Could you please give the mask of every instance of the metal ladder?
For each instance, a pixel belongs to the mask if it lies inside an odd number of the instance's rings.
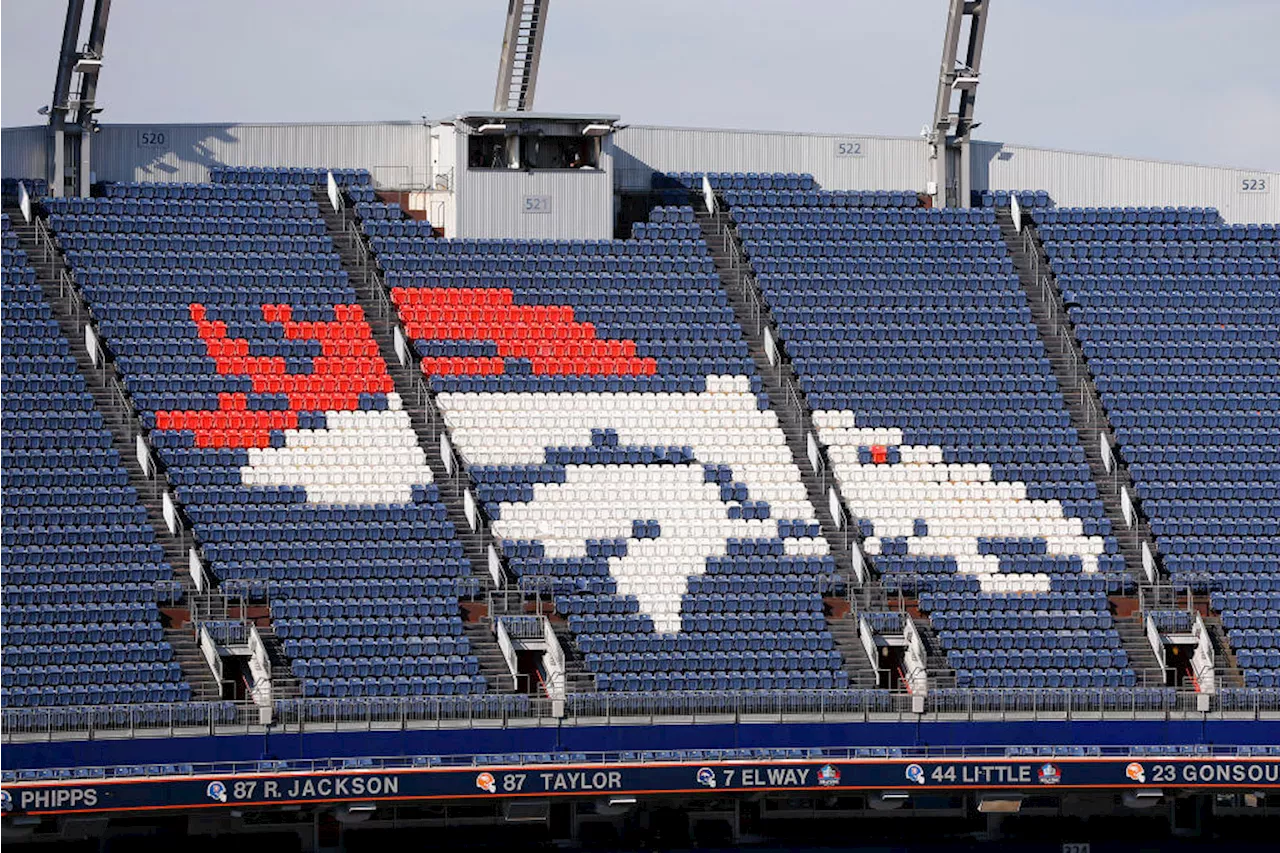
[[[509,0],[508,9],[493,108],[495,112],[527,111],[532,108],[541,49],[549,0]]]

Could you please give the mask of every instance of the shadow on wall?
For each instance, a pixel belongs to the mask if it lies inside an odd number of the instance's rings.
[[[121,140],[126,146],[132,142],[142,149],[152,149],[148,157],[138,157],[134,165],[135,179],[161,181],[185,180],[179,174],[192,172],[184,164],[198,167],[203,174],[186,180],[207,181],[209,168],[229,165],[215,152],[221,149],[224,153],[241,142],[231,131],[235,126],[216,126],[209,128],[201,128],[198,135],[185,128],[171,128],[159,127],[154,130],[136,128],[136,140]]]
[[[970,187],[972,191],[979,192],[990,189],[990,175],[992,163],[997,160],[1002,161],[1010,161],[1013,157],[1015,152],[1004,150],[1002,143],[995,143],[975,141],[970,144],[971,180]]]
[[[615,189],[625,192],[646,191],[651,188],[652,175],[656,170],[651,166],[615,144],[613,148],[613,160]]]

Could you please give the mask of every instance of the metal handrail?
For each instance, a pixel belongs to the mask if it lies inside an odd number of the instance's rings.
[[[184,552],[195,546],[193,534],[182,513],[182,507],[168,481],[163,461],[148,439],[146,431],[141,426],[140,414],[133,402],[113,357],[104,344],[91,308],[81,293],[70,270],[63,264],[59,264],[58,275],[59,297],[70,307],[73,317],[78,324],[92,328],[95,334],[97,353],[89,353],[95,366],[100,386],[110,391],[114,404],[122,415],[121,422],[136,450],[138,438],[142,439],[146,453],[146,463],[143,467],[144,484],[148,487],[147,496],[158,500],[166,491],[175,507],[174,520],[175,529],[170,532]],[[59,261],[61,252],[44,219],[36,216],[34,223],[44,261],[51,264]]]
[[[810,420],[808,405],[796,378],[796,372],[782,337],[773,322],[759,283],[729,215],[722,213],[716,215],[717,235],[728,249],[729,266],[739,274],[735,275],[739,292],[752,310],[753,337],[761,337],[766,329],[774,338],[778,363],[770,365],[773,376],[783,390],[786,405],[797,414],[802,426]],[[837,495],[841,518],[831,518],[836,527],[835,540],[847,552],[858,549],[863,566],[871,566],[872,562],[862,548],[862,537],[860,529],[850,524],[839,482],[827,456],[825,446],[818,442],[818,466],[809,466],[821,489],[823,498],[833,489]],[[815,511],[821,512],[823,508],[815,507]]]
[[[860,721],[911,720],[1069,719],[1081,715],[1090,719],[1179,719],[1200,720],[1232,717],[1259,719],[1280,713],[1280,696],[1258,689],[1232,688],[1229,701],[1214,693],[1209,711],[1198,711],[1196,691],[1168,688],[1154,707],[1139,701],[1136,690],[1120,688],[1081,688],[977,690],[934,687],[922,712],[911,711],[911,696],[904,691],[868,690],[568,694],[561,718],[550,701],[507,694],[473,697],[394,697],[358,699],[277,699],[274,716],[276,730],[304,732],[317,730],[386,728],[390,723],[405,728],[509,725],[522,728],[541,719],[559,725],[590,725],[678,720],[682,723]],[[148,705],[5,709],[3,716],[3,743],[104,736],[145,736],[190,734],[193,727],[215,735],[261,731],[253,701]]]
[[[435,394],[418,369],[419,357],[400,317],[398,310],[391,300],[389,291],[375,255],[365,241],[358,219],[350,208],[345,207],[341,212],[344,234],[358,252],[365,284],[374,297],[380,319],[402,335],[406,341],[411,360],[414,401],[426,424],[429,440],[440,453],[447,476],[443,482],[436,481],[443,488],[447,488],[452,497],[461,500],[472,484],[465,459],[458,451],[447,422],[435,401]],[[483,545],[493,544],[489,518],[477,500],[475,506],[476,525],[471,533],[480,536]],[[442,435],[448,437],[449,459],[445,459],[440,440]],[[510,577],[505,567],[505,560],[499,556],[504,572]]]
[[[1042,303],[1048,308],[1053,333],[1060,343],[1061,350],[1069,357],[1071,388],[1063,389],[1063,393],[1073,393],[1079,401],[1085,417],[1086,436],[1082,436],[1086,442],[1098,443],[1105,437],[1112,445],[1112,454],[1115,462],[1108,478],[1104,478],[1104,485],[1110,485],[1112,498],[1118,498],[1124,489],[1128,487],[1135,515],[1134,522],[1127,531],[1112,531],[1115,536],[1123,535],[1136,551],[1141,551],[1144,542],[1158,562],[1159,553],[1154,537],[1144,533],[1144,528],[1149,532],[1149,523],[1126,467],[1122,475],[1123,459],[1119,446],[1115,443],[1106,412],[1101,406],[1091,370],[1078,344],[1071,319],[1059,309],[1065,299],[1048,264],[1042,261],[1043,248],[1030,227],[1021,232],[1023,250],[1030,258],[1035,279],[1040,289]]]

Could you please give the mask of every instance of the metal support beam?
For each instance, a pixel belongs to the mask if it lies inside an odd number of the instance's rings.
[[[101,65],[92,65],[81,72],[81,84],[77,119],[80,126],[80,157],[79,192],[81,196],[88,197],[91,191],[92,173],[91,145],[96,125],[96,93]],[[95,0],[88,45],[81,57],[100,61],[102,58],[111,4],[111,0]]]
[[[91,140],[96,123],[96,92],[111,4],[111,0],[95,0],[91,22],[89,39],[83,50],[77,49],[85,5],[84,0],[68,0],[67,9],[52,102],[49,106],[49,138],[52,149],[53,172],[48,176],[51,194],[59,198],[71,192],[89,196],[92,173]],[[74,74],[80,75],[78,92],[72,97],[72,83]]]
[[[53,149],[53,173],[47,176],[51,194],[56,197],[65,196],[66,158],[66,115],[71,86],[72,70],[76,61],[78,40],[84,5],[83,0],[68,0],[64,29],[52,100],[49,106],[50,143]]]
[[[493,107],[494,111],[528,111],[532,109],[547,12],[550,0],[509,0],[508,10]]]
[[[933,179],[934,206],[970,206],[970,166],[969,147],[971,131],[979,125],[974,119],[976,98],[989,0],[950,0],[933,121],[928,131]],[[967,20],[967,43],[963,64],[958,61],[961,40]],[[958,103],[954,111],[952,106],[958,96]]]

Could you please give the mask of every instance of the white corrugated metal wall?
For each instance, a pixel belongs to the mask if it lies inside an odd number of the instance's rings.
[[[1059,206],[1200,206],[1217,208],[1227,222],[1280,222],[1280,173],[1184,164],[982,142],[973,144],[972,158],[975,189],[1046,189]]]
[[[467,166],[468,134],[459,130],[454,134],[456,191],[455,200],[456,232],[448,235],[466,238],[584,239],[595,240],[613,238],[615,148],[606,140],[601,149],[600,169],[566,170],[472,169]]]
[[[459,173],[457,208],[457,232],[448,236],[476,238],[572,239],[607,240],[613,236],[613,193],[610,178],[606,172],[594,170],[555,171],[489,170],[462,169]]]
[[[870,136],[854,134],[841,135],[637,126],[627,126],[615,133],[617,187],[623,190],[648,190],[653,171],[811,172],[822,187],[829,189],[905,189],[922,191],[928,178],[926,144],[920,139]]]
[[[0,173],[3,177],[20,178],[45,178],[47,174],[48,149],[46,140],[47,128],[43,126],[28,126],[30,127],[5,128],[0,135]]]
[[[401,189],[425,186],[428,179],[428,129],[419,122],[384,122],[349,124],[162,124],[106,125],[92,138],[95,180],[200,182],[208,180],[210,166],[218,165],[275,166],[321,166],[369,169],[378,185]],[[44,128],[5,129],[3,139],[5,176],[24,176],[35,165],[44,173]]]
[[[94,141],[97,180],[206,181],[209,165],[318,166],[368,168],[380,185],[392,188],[424,188],[433,178],[428,141],[429,129],[418,121],[351,124],[283,124],[105,125]],[[612,169],[618,189],[648,189],[652,171],[775,171],[812,173],[824,188],[836,189],[924,189],[929,176],[926,144],[914,138],[630,126],[615,134]],[[980,189],[1046,189],[1061,205],[1191,205],[1216,207],[1228,221],[1280,221],[1280,173],[1180,164],[977,141],[973,151],[973,187]],[[507,212],[512,185],[482,179],[472,212],[495,203],[494,216],[523,232],[546,234],[601,230],[595,218],[585,225],[583,204],[594,209],[594,180],[545,192],[532,184],[518,195],[569,192],[557,212],[532,220]],[[46,174],[47,150],[44,127],[4,128],[2,144],[4,176],[34,177]],[[455,172],[460,190],[466,181]],[[556,220],[569,217],[563,228]]]

